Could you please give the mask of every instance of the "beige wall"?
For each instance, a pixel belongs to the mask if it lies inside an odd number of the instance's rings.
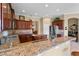
[[[43,20],[43,34],[44,34],[48,35],[48,39],[49,37],[49,27],[51,24],[51,18],[49,17],[44,17]]]
[[[33,22],[37,22],[38,28],[37,26],[38,30],[38,34],[41,34],[40,25],[40,19],[38,18],[31,18]]]
[[[47,17],[43,18],[43,23],[45,24],[49,24],[50,25],[51,18],[50,17]]]
[[[40,29],[39,27],[40,31],[40,34],[43,34],[43,18],[41,18],[40,21]]]

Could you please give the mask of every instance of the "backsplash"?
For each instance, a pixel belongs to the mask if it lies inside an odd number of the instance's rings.
[[[15,33],[18,34],[32,34],[32,30],[31,29],[29,30],[15,30]]]
[[[5,30],[8,31],[9,35],[13,34],[13,30]],[[0,32],[0,38],[3,37],[2,32]]]
[[[9,33],[9,35],[16,34],[32,34],[32,30],[31,29],[29,30],[7,30]],[[2,37],[2,33],[0,31],[0,39]]]

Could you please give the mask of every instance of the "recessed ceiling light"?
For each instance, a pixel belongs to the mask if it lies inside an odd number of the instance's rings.
[[[45,4],[46,9],[49,5],[47,4]]]
[[[22,12],[25,12],[25,10],[22,10]]]
[[[58,8],[55,10],[58,12],[61,10]]]
[[[3,8],[6,8],[6,6],[3,6]]]
[[[38,15],[38,13],[33,14],[36,15]]]

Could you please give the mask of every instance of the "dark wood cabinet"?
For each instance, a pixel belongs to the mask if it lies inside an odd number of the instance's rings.
[[[32,29],[32,21],[19,20],[15,20],[15,14],[14,10],[11,5],[10,3],[0,3],[0,31],[7,30],[11,29],[9,30],[18,29],[18,30],[21,29]],[[1,12],[1,10],[2,10],[2,11]],[[3,16],[1,16],[1,15],[2,15]],[[1,18],[2,17],[2,20]]]
[[[73,56],[79,56],[79,51],[72,51],[71,54]]]
[[[16,20],[15,25],[15,29],[32,29],[32,21],[28,21],[20,20]]]
[[[42,41],[47,40],[47,35],[35,35],[37,36],[33,36],[33,40],[35,40]]]
[[[11,20],[9,19],[4,19],[3,22],[4,25],[3,26],[4,30],[9,29],[11,29]]]
[[[12,21],[12,11],[11,4],[9,3],[0,3],[0,31],[12,29],[13,22]]]
[[[19,35],[20,43],[22,43],[32,41],[32,35],[22,34],[23,35]]]
[[[2,7],[3,15],[3,30],[7,30],[11,29],[11,11],[10,7],[8,3],[3,3],[2,5],[3,9]]]
[[[52,24],[53,25],[57,25],[59,29],[64,29],[64,20],[55,20],[57,21],[53,21]]]
[[[64,29],[64,20],[56,20],[52,22],[52,26],[55,26],[53,25],[58,26],[58,30],[59,30],[63,31]],[[61,32],[56,34],[58,38],[59,37],[62,37],[64,33],[65,32]]]
[[[35,35],[35,36],[27,34],[21,34],[19,35],[20,43],[21,43],[33,41],[43,41],[47,40],[47,35]]]

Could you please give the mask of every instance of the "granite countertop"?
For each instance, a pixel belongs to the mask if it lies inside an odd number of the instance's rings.
[[[74,39],[72,37],[68,37],[64,38],[65,37],[61,37],[59,38],[55,38],[57,39],[52,41],[48,40],[36,42],[31,41],[33,42],[28,42],[19,44],[15,47],[13,47],[9,49],[4,51],[0,51],[0,55],[13,56],[30,56],[37,55],[42,52],[48,49],[52,48],[52,47],[62,43],[69,40]],[[54,43],[55,43],[55,44],[54,45]]]

